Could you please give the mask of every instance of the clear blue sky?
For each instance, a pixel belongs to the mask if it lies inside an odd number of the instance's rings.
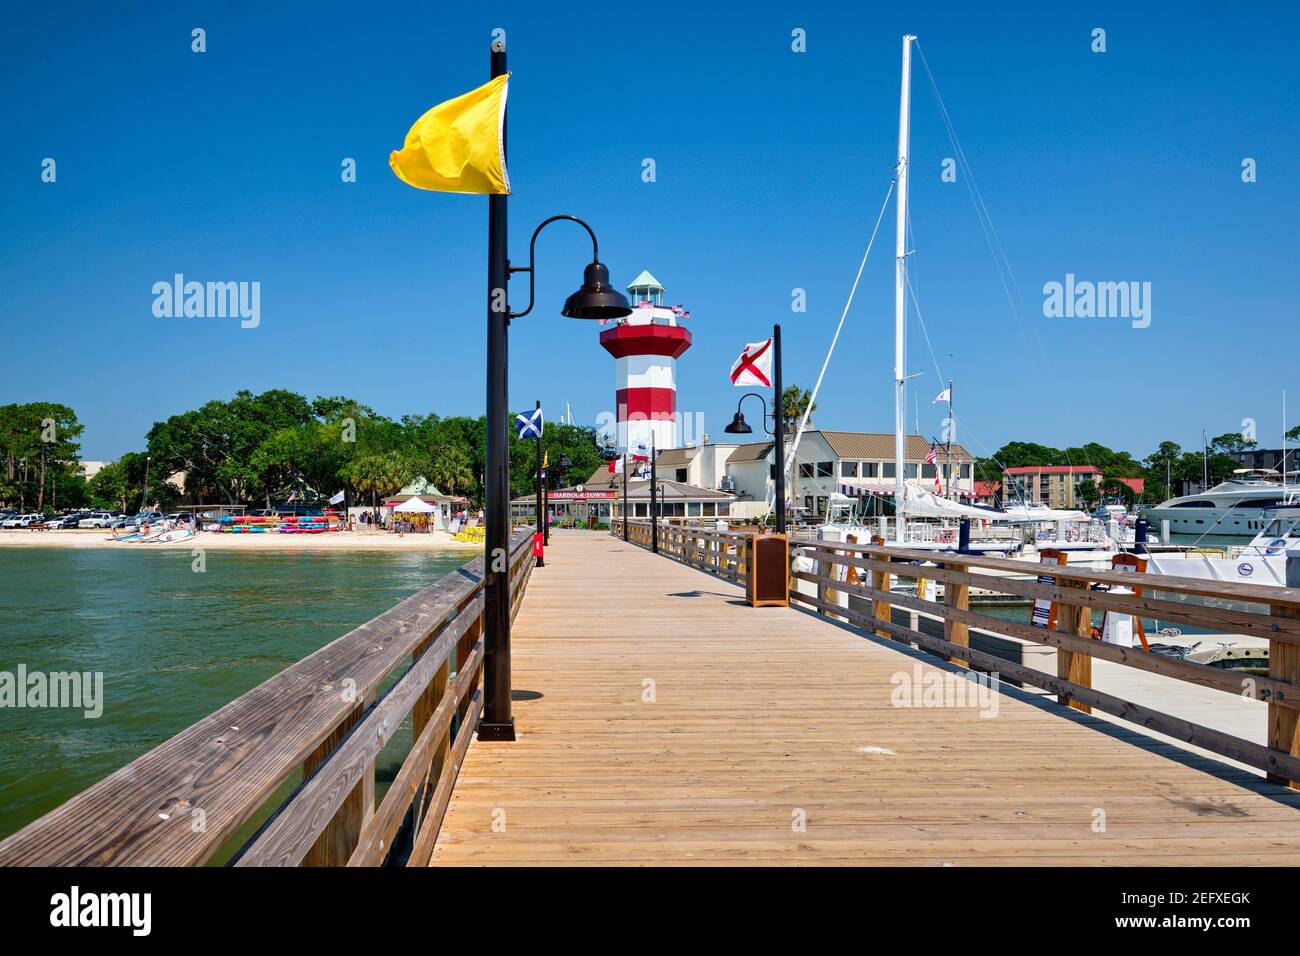
[[[1300,14],[1293,3],[1090,3],[1068,13],[1055,3],[966,4],[838,5],[811,14],[795,3],[586,5],[497,4],[492,14],[457,15],[452,7],[315,3],[272,8],[229,3],[28,5],[8,11],[0,47],[5,125],[0,163],[0,313],[3,323],[0,401],[63,400],[85,421],[84,456],[107,459],[139,446],[151,422],[245,387],[357,396],[386,414],[483,412],[486,199],[415,191],[392,176],[386,158],[424,109],[485,81],[491,29],[509,32],[512,253],[520,262],[533,225],[554,212],[589,218],[619,285],[648,267],[691,312],[696,345],[679,361],[679,408],[704,412],[706,430],[719,437],[739,395],[725,375],[741,345],[784,323],[787,380],[812,385],[890,178],[895,156],[901,34],[918,33],[1020,287],[1021,335],[963,183],[940,182],[941,161],[952,153],[922,66],[914,71],[913,217],[917,292],[943,375],[955,381],[962,440],[979,453],[1015,438],[1062,446],[1094,439],[1144,456],[1164,437],[1190,445],[1256,418],[1261,444],[1277,445],[1282,387],[1290,387],[1292,422],[1300,421],[1297,211],[1300,207]],[[589,252],[578,228],[556,225],[539,242],[538,310],[512,327],[511,404],[541,399],[553,418],[567,398],[582,423],[613,406],[613,363],[596,344],[597,327],[557,315]],[[819,401],[819,426],[892,431],[892,211],[870,262]],[[193,279],[261,282],[261,327],[242,330],[234,320],[154,318],[150,286],[179,272]],[[1152,282],[1152,326],[1134,330],[1125,319],[1044,319],[1041,287],[1070,271],[1082,279]],[[939,376],[915,322],[908,351],[926,434],[939,429]],[[1258,183],[1241,183],[1242,157],[1258,160]],[[208,53],[191,53],[191,28],[206,28]],[[40,182],[42,158],[57,159],[58,183]],[[357,159],[358,183],[340,182],[342,158]],[[790,313],[792,288],[807,289],[807,313]],[[1107,29],[1107,53],[1090,52],[1092,28]],[[807,53],[791,52],[793,28],[807,30]],[[657,183],[641,182],[643,158],[657,161]]]

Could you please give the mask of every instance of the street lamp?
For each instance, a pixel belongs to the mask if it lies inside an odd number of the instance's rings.
[[[566,474],[572,464],[567,455],[562,455],[555,466],[558,472],[553,472],[547,476],[547,482],[553,487],[558,487],[562,475]],[[543,505],[546,510],[547,518],[544,528],[544,545],[549,546],[549,530],[550,526],[549,503],[549,489],[543,500]]]
[[[650,512],[651,534],[651,549],[653,553],[658,553],[658,531],[657,464],[656,437],[653,431],[651,435],[650,458],[651,465],[650,486]]]
[[[585,267],[582,286],[566,300],[560,313],[571,318],[605,320],[626,316],[632,312],[625,298],[609,282],[608,268],[599,261],[595,234],[585,222],[572,216],[554,216],[543,221],[533,232],[529,246],[529,264],[525,267],[511,267],[508,254],[507,193],[489,195],[488,270],[485,503],[487,512],[485,542],[483,631],[484,647],[483,675],[484,709],[478,732],[479,740],[515,740],[514,723],[511,711],[509,546],[511,519],[508,444],[508,329],[511,320],[528,314],[534,306],[534,253],[537,236],[548,224],[563,219],[579,223],[593,239],[593,261]],[[508,302],[508,283],[512,273],[529,272],[529,305],[523,312],[511,312]],[[495,79],[508,73],[505,43],[500,38],[492,43],[490,76]],[[502,117],[501,141],[505,150],[507,117]]]
[[[759,398],[763,405],[763,427],[766,432],[774,436],[775,468],[776,534],[784,534],[786,529],[785,481],[785,441],[781,338],[780,324],[773,326],[773,378],[774,406],[772,414],[773,428],[767,428],[768,415],[766,402],[760,393],[754,392],[741,396],[732,422],[723,429],[728,434],[752,434],[753,428],[746,423],[740,407],[745,398],[752,396]]]

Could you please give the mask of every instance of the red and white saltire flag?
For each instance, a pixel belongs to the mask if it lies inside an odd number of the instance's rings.
[[[621,474],[623,471],[623,458],[619,457],[608,462],[608,470],[611,475]]]
[[[951,385],[942,391],[932,402],[932,404],[943,402],[951,402]]]
[[[644,441],[639,441],[634,444],[629,449],[631,456],[634,461],[649,461],[649,451],[648,447]]]
[[[733,384],[739,387],[757,386],[772,387],[772,338],[760,342],[747,344],[744,350],[731,368],[730,377]]]
[[[935,464],[937,459],[937,454],[935,445],[932,443],[925,459],[925,464]]]

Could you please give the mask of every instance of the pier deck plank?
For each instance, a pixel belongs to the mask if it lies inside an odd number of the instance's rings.
[[[747,607],[736,585],[600,533],[556,531],[543,568],[534,573],[512,633],[518,738],[513,744],[474,741],[463,764],[432,860],[433,865],[689,864],[870,865],[1300,865],[1300,796],[1248,772],[1011,689],[997,695],[997,716],[980,717],[978,705],[904,708],[892,705],[893,675],[951,671],[929,657],[795,609]],[[653,680],[653,702],[642,698]]]

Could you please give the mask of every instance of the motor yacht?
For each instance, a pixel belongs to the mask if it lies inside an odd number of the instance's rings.
[[[1167,520],[1170,534],[1233,536],[1252,538],[1265,529],[1264,511],[1282,504],[1287,490],[1278,472],[1270,470],[1240,469],[1228,480],[1198,494],[1172,498],[1156,506],[1142,509],[1142,515],[1156,528]]]

